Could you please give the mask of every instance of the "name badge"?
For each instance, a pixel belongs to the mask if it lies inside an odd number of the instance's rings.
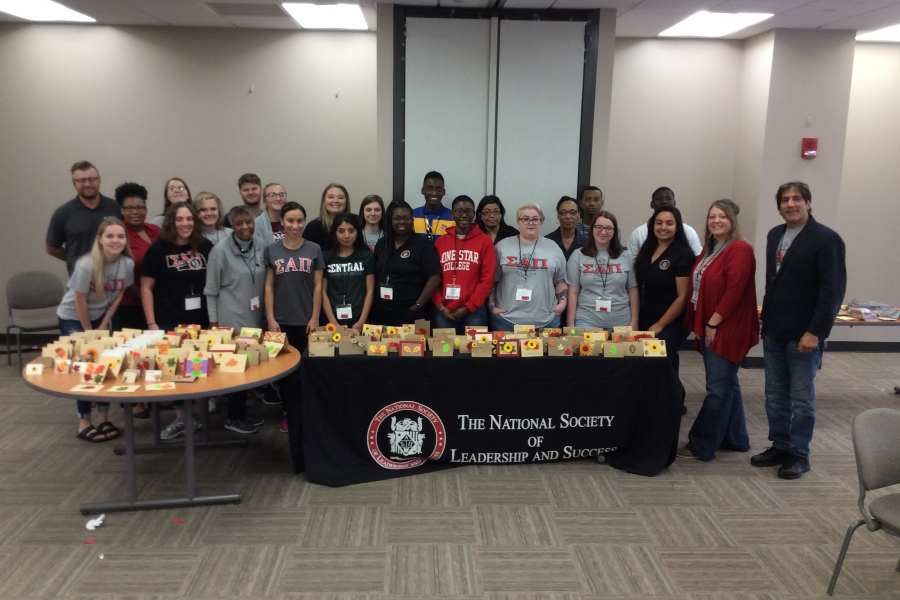
[[[336,316],[338,320],[350,320],[353,316],[352,309],[352,305],[342,305],[336,307]]]
[[[260,300],[258,296],[257,296],[250,298],[250,310],[253,311],[259,310],[260,306]]]
[[[596,303],[596,312],[602,312],[607,313],[611,312],[612,306],[612,301],[608,299],[597,298]]]
[[[445,288],[444,298],[451,300],[456,300],[460,299],[461,295],[461,286],[453,284],[448,284]]]
[[[518,301],[526,302],[530,302],[532,298],[532,290],[525,288],[517,288],[515,298]]]
[[[201,296],[189,296],[185,298],[185,310],[188,311],[198,310],[201,309]]]
[[[393,300],[393,288],[388,286],[380,286],[380,298],[383,300]]]

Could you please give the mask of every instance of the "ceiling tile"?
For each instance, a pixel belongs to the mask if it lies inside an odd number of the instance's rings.
[[[509,9],[547,9],[553,4],[553,0],[507,0],[502,7]]]
[[[556,0],[552,5],[554,9],[616,9],[620,14],[632,8],[641,2],[641,0]]]

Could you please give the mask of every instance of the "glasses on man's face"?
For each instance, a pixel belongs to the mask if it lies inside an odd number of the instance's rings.
[[[280,192],[276,193],[268,193],[264,196],[267,198],[280,199],[286,199],[287,195],[285,192]]]
[[[592,228],[596,231],[603,233],[611,233],[615,231],[615,227],[611,226],[596,225]]]
[[[541,223],[540,222],[540,218],[538,217],[520,217],[518,220],[520,223],[532,225]]]
[[[485,209],[481,211],[481,215],[484,216],[489,216],[493,217],[501,215],[501,211],[498,209]]]
[[[566,209],[558,211],[558,215],[561,216],[576,216],[579,214],[577,209],[573,209],[565,210]]]
[[[95,183],[99,182],[99,177],[82,177],[80,178],[74,178],[73,181],[76,184]]]
[[[142,205],[133,205],[129,206],[122,206],[121,209],[124,212],[138,212],[146,210],[146,206]]]

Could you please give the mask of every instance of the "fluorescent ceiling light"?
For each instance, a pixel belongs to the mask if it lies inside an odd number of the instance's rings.
[[[334,29],[357,30],[367,30],[368,26],[359,5],[355,4],[329,4],[295,3],[289,2],[281,5],[303,29]]]
[[[667,37],[723,37],[761,22],[772,17],[774,13],[725,13],[705,11],[698,11],[657,35]]]
[[[52,0],[0,0],[0,12],[4,12],[23,19],[33,21],[74,22],[94,23],[95,19],[87,15],[75,11]]]
[[[871,31],[857,34],[856,39],[858,41],[869,42],[900,42],[900,23],[894,25]]]

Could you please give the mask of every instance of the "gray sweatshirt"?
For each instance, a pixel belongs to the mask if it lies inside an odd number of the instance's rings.
[[[252,246],[243,255],[234,236],[230,235],[218,243],[210,252],[207,268],[207,276],[204,291],[206,296],[210,321],[223,326],[239,327],[262,327],[264,317],[263,294],[265,279],[265,264],[263,258],[264,246],[259,238],[254,238]]]

